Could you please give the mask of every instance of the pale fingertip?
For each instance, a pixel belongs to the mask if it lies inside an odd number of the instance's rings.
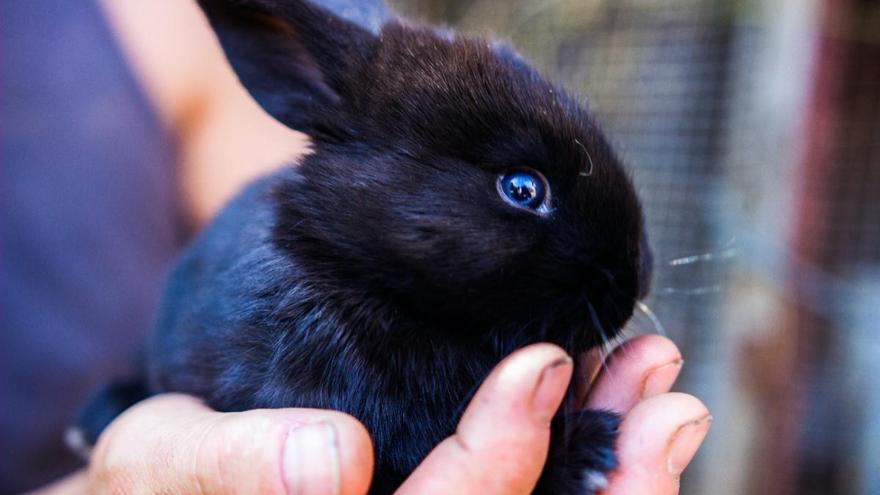
[[[695,455],[711,424],[711,416],[703,403],[691,395],[679,393],[664,393],[644,400],[635,406],[625,417],[621,425],[617,448],[620,466],[610,477],[608,489],[602,495],[619,495],[635,493],[650,493],[660,495],[670,495],[678,493],[680,476]]]
[[[463,417],[460,426],[467,430],[472,418],[525,417],[533,418],[546,425],[547,410],[552,409],[554,413],[570,380],[572,369],[572,359],[559,347],[551,344],[540,343],[528,346],[514,352],[497,365],[478,390]],[[540,385],[547,371],[545,387]],[[536,408],[543,409],[539,414]]]
[[[646,372],[643,380],[640,395],[640,399],[646,399],[670,391],[681,371],[684,362],[681,358],[653,368]]]
[[[681,352],[673,341],[666,337],[658,335],[641,335],[628,340],[613,350],[607,358],[607,366],[611,368],[629,363],[638,363],[646,367],[653,367],[652,365],[669,363],[682,360]]]
[[[333,424],[324,420],[314,423],[295,426],[291,428],[285,441],[282,456],[283,473],[288,495],[338,495],[340,491],[340,460],[338,435]]]
[[[372,478],[374,458],[372,442],[366,429],[357,419],[347,414],[336,411],[299,409],[294,411],[305,424],[294,423],[285,442],[282,461],[288,493],[311,495],[315,494],[362,495],[368,491]],[[288,471],[297,474],[291,479]]]
[[[667,456],[667,471],[673,478],[677,480],[695,455],[706,436],[713,420],[712,416],[707,414],[701,418],[685,423],[675,432],[670,440]]]
[[[656,335],[647,335],[633,338],[613,350],[587,397],[586,407],[596,409],[607,409],[625,414],[643,399],[668,391],[677,377],[683,362],[680,352],[673,342],[667,338]]]
[[[573,367],[573,360],[567,355],[559,358],[547,365],[541,373],[532,401],[533,416],[540,425],[548,426],[559,408],[571,378]]]

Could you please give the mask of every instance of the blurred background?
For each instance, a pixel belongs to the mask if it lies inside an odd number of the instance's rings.
[[[656,317],[643,313],[632,320],[628,333],[665,332],[680,345],[687,361],[677,388],[703,398],[715,418],[709,438],[683,479],[682,494],[880,494],[880,57],[880,2],[869,0],[393,0],[392,6],[404,16],[507,39],[545,74],[585,97],[632,172],[644,201],[657,262],[655,288],[647,304]],[[0,466],[0,493],[34,487],[78,465],[60,444],[63,428],[88,390],[107,376],[125,371],[150,325],[165,269],[177,250],[245,180],[302,151],[304,139],[269,122],[242,93],[192,3],[179,0],[1,1],[0,108],[2,233],[1,322],[4,466]],[[241,162],[257,164],[243,172]]]
[[[398,0],[394,7],[410,16],[449,24],[463,31],[504,37],[545,72],[585,98],[631,168],[646,207],[649,232],[658,260],[653,294],[647,302],[668,334],[681,346],[687,361],[677,388],[701,396],[715,417],[707,442],[683,479],[682,494],[880,494],[880,2],[868,0],[506,0]],[[630,332],[657,332],[649,319],[636,317]]]

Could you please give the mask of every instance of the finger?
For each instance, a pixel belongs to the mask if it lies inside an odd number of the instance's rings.
[[[622,413],[626,413],[640,401],[670,390],[681,369],[683,362],[680,352],[672,341],[664,337],[656,335],[646,335],[633,338],[617,347],[606,360],[606,366],[599,374],[587,397],[586,406],[593,409],[607,409]]]
[[[235,493],[360,495],[366,492],[371,478],[373,458],[369,437],[361,424],[351,417],[340,412],[305,409],[256,410],[237,413],[220,413],[210,410],[193,397],[176,394],[169,394],[149,399],[135,406],[114,421],[99,439],[90,464],[89,473],[90,492],[109,493],[167,493],[230,494]]]
[[[666,393],[649,398],[635,406],[626,416],[621,425],[617,448],[619,468],[609,476],[609,485],[602,495],[626,495],[636,493],[650,493],[654,495],[674,495],[678,493],[680,475],[695,454],[709,429],[712,418],[705,406],[693,396],[677,393]]]
[[[399,490],[399,494],[527,494],[534,488],[546,458],[550,435],[549,424],[561,402],[571,377],[573,362],[561,348],[548,344],[536,344],[515,352],[496,367],[482,385],[466,410],[455,434],[437,446]]]

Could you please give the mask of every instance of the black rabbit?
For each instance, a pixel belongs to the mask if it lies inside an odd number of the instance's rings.
[[[548,83],[506,45],[391,20],[376,33],[303,0],[199,0],[239,77],[255,98],[276,119],[313,137],[313,154],[246,188],[183,255],[169,282],[155,335],[145,349],[144,377],[108,388],[86,409],[78,425],[91,441],[116,414],[141,397],[170,390],[195,394],[220,411],[283,407],[316,407],[346,411],[362,421],[372,436],[377,460],[372,493],[391,493],[438,442],[452,433],[466,402],[490,370],[508,353],[531,342],[550,341],[577,355],[615,335],[631,315],[636,301],[646,293],[652,268],[640,204],[629,178],[587,110],[560,88]],[[554,421],[550,456],[536,492],[572,494],[595,491],[615,464],[613,445],[619,418],[607,411],[561,412]]]

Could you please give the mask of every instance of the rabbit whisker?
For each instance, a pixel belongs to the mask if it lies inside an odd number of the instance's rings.
[[[657,295],[680,295],[689,296],[713,294],[718,293],[722,291],[722,285],[709,285],[711,286],[706,286],[690,288],[683,288],[665,287],[657,290]]]
[[[586,147],[577,139],[573,140],[584,152],[587,157],[589,163],[589,167],[587,171],[578,174],[583,177],[587,177],[591,176],[594,170],[594,163],[590,154]]]
[[[642,301],[636,300],[635,303],[635,307],[645,315],[651,322],[653,326],[655,331],[660,335],[666,337],[667,335],[665,329],[659,319],[653,311],[644,303]]]
[[[667,262],[667,265],[672,267],[693,264],[695,263],[734,258],[739,254],[739,250],[735,246],[737,241],[736,237],[732,237],[729,241],[724,244],[719,250],[710,252],[680,257],[675,258]]]
[[[591,302],[587,298],[586,303],[592,320],[597,329],[602,340],[601,349],[603,354],[607,354],[612,348],[611,344],[602,324],[599,319],[595,309]],[[604,372],[610,375],[610,371],[605,359],[602,358],[601,365]]]

